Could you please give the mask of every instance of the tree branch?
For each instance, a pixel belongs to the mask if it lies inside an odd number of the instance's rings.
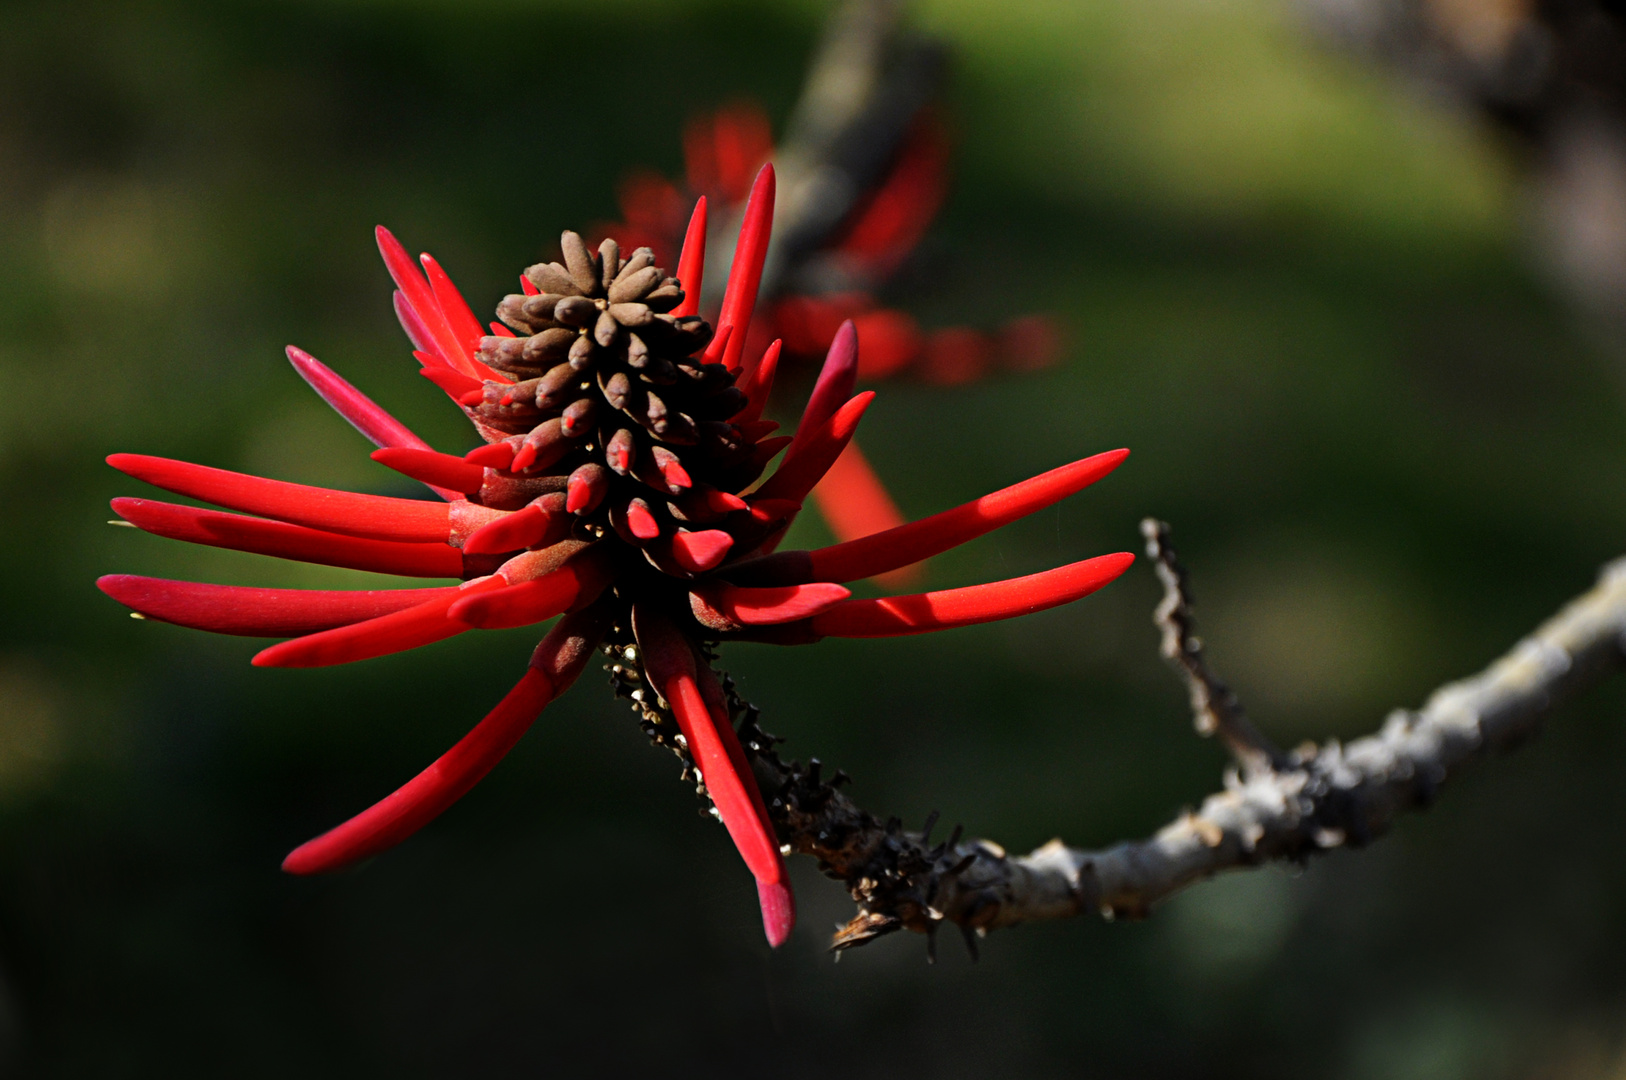
[[[1359,847],[1385,833],[1402,811],[1429,804],[1443,783],[1470,763],[1528,738],[1557,705],[1626,667],[1626,557],[1607,565],[1593,589],[1577,598],[1481,673],[1437,689],[1420,711],[1395,710],[1377,733],[1346,744],[1333,741],[1283,754],[1248,724],[1229,689],[1207,668],[1193,632],[1185,574],[1169,548],[1167,526],[1149,519],[1142,528],[1167,594],[1155,618],[1164,635],[1164,650],[1189,685],[1198,730],[1220,735],[1242,766],[1225,775],[1222,789],[1150,837],[1096,850],[1073,848],[1056,839],[1021,857],[988,840],[961,841],[960,830],[935,846],[930,839],[935,812],[920,832],[905,831],[896,817],[882,822],[839,791],[848,778],[839,771],[826,780],[819,760],[784,762],[759,725],[757,709],[742,700],[725,676],[729,704],[782,839],[793,851],[816,858],[823,873],[845,884],[860,910],[831,942],[837,953],[903,928],[927,934],[930,957],[941,925],[956,925],[975,956],[976,938],[995,928],[1097,912],[1105,918],[1145,916],[1154,904],[1218,872],[1307,857],[1343,846]],[[685,757],[664,704],[643,690],[634,647],[625,641],[614,646],[616,687],[637,702],[652,739]]]

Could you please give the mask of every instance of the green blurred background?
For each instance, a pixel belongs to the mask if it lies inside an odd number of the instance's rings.
[[[681,123],[693,112],[749,96],[784,118],[827,9],[819,3],[12,2],[0,7],[0,545],[0,1063],[14,1076],[121,1076],[1600,1077],[1626,1072],[1626,804],[1626,683],[1566,708],[1536,743],[1470,775],[1372,849],[1205,883],[1132,925],[1083,920],[996,933],[974,966],[952,940],[929,968],[920,939],[898,934],[832,965],[824,944],[851,903],[798,859],[801,926],[776,955],[763,944],[748,875],[624,706],[591,674],[471,796],[409,844],[349,875],[297,881],[277,871],[286,850],[379,797],[432,759],[495,702],[525,661],[526,631],[478,635],[345,669],[271,672],[247,666],[259,643],[133,621],[91,584],[116,570],[244,584],[330,586],[364,576],[191,547],[104,525],[109,496],[150,493],[101,464],[107,452],[140,450],[318,484],[404,492],[286,365],[283,345],[307,347],[445,450],[467,449],[468,427],[413,370],[369,231],[378,222],[443,260],[477,308],[490,306],[564,229],[615,217],[614,182],[635,164],[679,172]],[[1268,0],[1107,0],[999,5],[926,0],[915,19],[952,44],[956,186],[921,261],[888,298],[934,325],[1051,311],[1071,329],[1068,357],[1054,370],[949,389],[888,383],[865,424],[865,449],[914,517],[1081,455],[1127,444],[1135,456],[1100,487],[933,563],[933,585],[966,584],[1137,545],[1140,516],[1167,517],[1194,573],[1211,657],[1280,741],[1355,735],[1491,659],[1626,548],[1626,372],[1528,263],[1518,154],[1469,122],[1315,46]],[[732,649],[726,659],[791,753],[847,768],[861,804],[917,824],[931,810],[1020,851],[1058,835],[1085,846],[1150,832],[1217,785],[1223,756],[1191,733],[1181,689],[1156,656],[1153,577],[1143,564],[1099,596],[1040,616],[923,639]]]

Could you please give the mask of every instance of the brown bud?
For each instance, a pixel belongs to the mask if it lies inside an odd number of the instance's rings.
[[[626,407],[633,388],[626,372],[617,372],[602,383],[602,390],[606,399],[613,408],[620,410]]]
[[[654,312],[666,312],[682,303],[685,297],[684,291],[676,286],[662,286],[645,295],[642,299]]]
[[[476,353],[477,358],[487,366],[506,372],[519,373],[525,368],[524,351],[529,338],[522,338],[495,336],[487,336],[482,339]]]
[[[590,433],[598,408],[597,398],[589,396],[578,399],[564,409],[561,416],[562,424],[562,433],[568,438],[581,438]]]
[[[647,344],[637,333],[629,333],[626,357],[627,365],[635,370],[644,368],[649,360],[650,352]]]
[[[632,255],[622,267],[616,278],[617,282],[637,273],[645,268],[653,265],[654,259],[652,249],[645,247],[640,247],[634,251]]]
[[[653,313],[647,305],[640,303],[615,303],[610,305],[607,314],[613,317],[615,321],[630,328],[636,328],[649,325],[653,318]]]
[[[613,305],[621,304],[642,298],[657,286],[661,275],[657,268],[649,266],[635,273],[619,277],[610,287],[608,293],[608,300]]]
[[[545,409],[560,408],[576,394],[582,375],[568,363],[562,363],[551,369],[538,379],[535,400],[537,407]]]
[[[584,371],[592,365],[595,353],[595,348],[592,339],[584,335],[578,335],[570,347],[568,354],[568,363],[578,371]]]
[[[599,314],[593,333],[594,340],[601,346],[609,347],[615,343],[622,331],[621,325],[609,310]]]
[[[599,251],[600,278],[599,283],[601,288],[607,290],[618,275],[621,268],[621,262],[619,246],[613,238],[605,238],[601,243]]]
[[[527,319],[547,325],[551,325],[556,304],[564,297],[556,293],[545,293],[523,298],[521,309]]]
[[[580,291],[567,269],[557,263],[538,263],[526,269],[525,276],[545,294],[577,295]]]
[[[539,366],[550,366],[558,362],[565,354],[572,340],[576,336],[573,331],[560,327],[555,327],[541,332],[526,340],[524,348],[524,359],[527,364]]]
[[[605,447],[606,460],[611,469],[621,475],[628,475],[638,458],[636,438],[629,429],[622,428],[612,435]]]
[[[591,295],[598,289],[600,276],[598,269],[581,236],[574,231],[566,230],[561,237],[561,245],[567,270],[578,291],[584,295]]]
[[[591,300],[581,296],[565,297],[556,303],[553,314],[555,320],[567,326],[581,328],[590,326],[599,314],[598,306]]]

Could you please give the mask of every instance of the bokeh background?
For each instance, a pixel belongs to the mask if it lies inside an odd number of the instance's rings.
[[[484,784],[415,840],[355,872],[319,881],[281,876],[280,856],[411,776],[486,711],[525,661],[527,633],[484,634],[341,670],[266,671],[247,666],[258,644],[135,621],[91,586],[110,570],[249,584],[328,587],[364,576],[191,547],[105,526],[109,496],[147,493],[101,464],[107,452],[137,450],[318,484],[406,492],[287,367],[283,345],[309,348],[445,450],[467,449],[468,427],[413,370],[369,231],[378,222],[443,260],[477,308],[491,305],[564,229],[615,217],[614,184],[633,165],[677,174],[689,115],[744,96],[783,121],[828,8],[820,3],[246,2],[12,0],[0,8],[0,348],[0,1068],[15,1076],[424,1076],[1602,1077],[1626,1074],[1625,683],[1567,707],[1534,744],[1474,772],[1372,849],[1202,884],[1135,924],[1083,920],[996,933],[974,966],[952,939],[928,967],[920,938],[898,934],[831,964],[824,944],[851,904],[800,860],[801,926],[770,956],[744,869],[624,707],[590,673]],[[1097,489],[932,563],[931,584],[965,584],[1136,545],[1141,515],[1167,517],[1195,574],[1205,639],[1260,724],[1284,742],[1356,735],[1496,655],[1626,548],[1626,367],[1529,258],[1523,152],[1475,119],[1326,48],[1269,0],[1108,0],[1003,4],[922,0],[912,18],[951,45],[955,185],[917,265],[886,297],[931,325],[1052,312],[1071,333],[1060,365],[958,388],[889,382],[865,424],[865,449],[914,517],[1089,452],[1130,445],[1130,463]],[[1096,598],[1036,617],[922,639],[731,649],[727,661],[792,753],[846,768],[860,803],[918,824],[930,810],[1021,851],[1057,835],[1090,846],[1150,832],[1217,785],[1223,756],[1191,733],[1181,689],[1156,656],[1153,575],[1143,564]],[[810,515],[792,540],[823,540]]]

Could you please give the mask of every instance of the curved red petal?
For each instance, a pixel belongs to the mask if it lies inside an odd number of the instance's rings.
[[[448,610],[456,601],[475,592],[504,587],[502,579],[493,577],[472,582],[410,608],[368,620],[296,638],[262,650],[250,661],[257,667],[315,667],[351,663],[413,649],[457,635],[472,629],[469,625],[449,617]]]
[[[147,532],[172,539],[317,564],[412,577],[462,577],[464,560],[458,550],[443,543],[404,543],[368,539],[332,533],[291,524],[151,500],[123,497],[112,500],[112,508],[122,519]]]
[[[403,295],[408,307],[416,314],[433,352],[450,367],[473,377],[479,377],[469,354],[448,323],[428,280],[414,263],[404,248],[388,229],[378,225],[375,233],[380,253],[392,278]]]
[[[770,241],[775,197],[775,175],[773,165],[768,163],[762,166],[753,183],[746,207],[730,270],[729,280],[720,311],[718,325],[729,325],[735,329],[718,357],[711,356],[708,349],[708,360],[719,360],[731,370],[737,370],[747,340]]]
[[[97,586],[110,597],[146,617],[186,627],[230,635],[272,637],[309,634],[382,616],[458,592],[455,586],[420,589],[348,591],[254,588],[169,580],[133,575],[107,575],[97,580]]]
[[[761,358],[741,379],[740,386],[747,396],[747,403],[744,409],[732,418],[731,423],[740,426],[755,424],[759,419],[771,394],[782,350],[782,339],[775,339],[768,347]]]
[[[703,195],[697,200],[687,227],[678,263],[677,277],[685,295],[683,301],[670,312],[674,317],[686,317],[698,314],[703,282],[707,225],[707,199]]]
[[[526,732],[543,708],[569,687],[591,659],[602,640],[609,621],[602,613],[585,612],[565,619],[540,643],[523,678],[480,723],[430,766],[385,799],[333,829],[295,849],[282,864],[285,871],[296,874],[313,874],[339,869],[398,844],[438,816],[488,774]]]
[[[849,598],[852,592],[841,585],[825,582],[786,586],[758,588],[734,586],[724,582],[707,582],[694,589],[715,609],[733,622],[743,625],[771,625],[799,620],[816,615]]]
[[[446,542],[451,512],[447,504],[346,492],[262,478],[161,457],[122,453],[109,456],[106,462],[123,473],[164,489],[235,510],[349,535],[412,542]]]
[[[799,430],[789,453],[778,469],[758,490],[755,496],[801,502],[835,462],[850,441],[865,411],[875,396],[874,391],[867,391],[854,397],[804,439]]]
[[[730,579],[740,583],[782,584],[798,581],[850,581],[885,573],[943,552],[1011,522],[1045,508],[1109,475],[1130,453],[1121,448],[1076,461],[927,518],[855,540],[807,552],[789,551],[729,567]]]
[[[1024,577],[970,587],[873,600],[848,600],[810,619],[811,632],[820,636],[853,637],[888,637],[930,632],[1029,614],[1081,598],[1113,581],[1134,562],[1134,554],[1117,552]]]

